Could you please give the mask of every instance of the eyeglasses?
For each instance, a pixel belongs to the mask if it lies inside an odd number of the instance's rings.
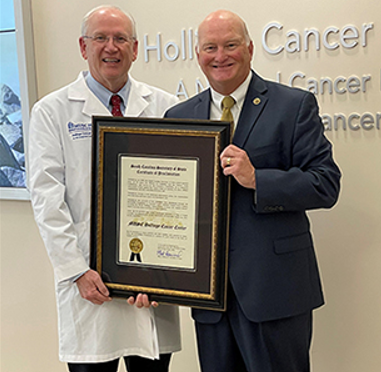
[[[111,37],[113,39],[114,44],[121,45],[134,41],[135,39],[134,37],[124,36],[116,36],[110,37],[110,36],[99,35],[97,36],[83,36],[84,39],[91,39],[92,41],[102,45],[103,44],[107,44]]]

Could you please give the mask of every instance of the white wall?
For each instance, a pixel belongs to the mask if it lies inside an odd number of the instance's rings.
[[[284,83],[293,72],[302,72],[309,78],[363,76],[371,76],[365,92],[338,94],[317,94],[322,112],[331,115],[342,112],[347,118],[353,113],[380,113],[380,90],[381,4],[375,1],[335,0],[294,0],[287,2],[269,0],[264,2],[216,0],[170,1],[137,1],[115,0],[114,4],[124,7],[132,13],[137,21],[140,40],[140,56],[132,71],[134,77],[173,92],[177,90],[178,82],[182,78],[189,94],[195,93],[194,83],[197,78],[206,83],[195,60],[157,61],[152,51],[148,63],[144,61],[143,36],[147,34],[151,45],[155,43],[157,33],[161,32],[163,45],[170,41],[180,43],[181,30],[195,29],[198,23],[210,12],[219,8],[228,8],[245,17],[256,45],[253,67],[262,76],[274,79],[280,71]],[[381,199],[379,192],[381,177],[380,145],[381,129],[352,131],[340,129],[326,133],[334,144],[335,157],[343,172],[343,188],[338,205],[332,211],[317,211],[310,213],[327,302],[326,306],[315,312],[315,328],[312,354],[313,372],[378,372],[381,364],[381,299],[379,285],[381,281],[380,219]],[[34,222],[29,202],[11,201],[0,201],[1,287],[1,370],[9,372],[28,371],[32,372],[65,371],[64,365],[58,362],[55,302],[53,290],[52,271]],[[104,3],[98,0],[32,0],[38,86],[39,97],[72,81],[86,65],[81,59],[77,42],[82,16],[92,7]],[[368,32],[367,46],[348,49],[340,47],[333,51],[322,48],[317,52],[312,44],[308,52],[284,53],[273,56],[265,52],[261,44],[261,32],[267,24],[275,21],[284,25],[283,31],[271,34],[269,41],[273,47],[281,40],[285,41],[287,32],[314,28],[322,33],[330,26],[341,28],[350,24],[360,29],[363,24],[374,23],[374,29]],[[198,372],[192,324],[187,309],[182,309],[184,350],[175,356],[171,371]],[[331,42],[338,38],[332,35]]]

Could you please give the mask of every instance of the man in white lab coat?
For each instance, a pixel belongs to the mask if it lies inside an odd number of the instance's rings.
[[[103,6],[94,9],[85,16],[82,27],[82,35],[79,40],[82,56],[88,62],[89,70],[80,74],[76,81],[61,89],[46,96],[35,105],[31,115],[29,139],[29,174],[31,198],[36,220],[54,269],[59,321],[59,359],[68,363],[69,372],[117,372],[120,357],[124,357],[128,371],[168,371],[171,353],[180,350],[180,339],[178,309],[173,306],[152,307],[144,294],[128,301],[136,306],[128,305],[124,299],[109,298],[109,292],[97,272],[89,269],[90,206],[91,115],[111,115],[110,97],[117,93],[121,100],[121,113],[126,116],[141,117],[161,117],[166,109],[177,102],[177,98],[161,90],[136,81],[129,76],[128,71],[137,57],[138,43],[136,39],[135,25],[132,17],[116,7]]]

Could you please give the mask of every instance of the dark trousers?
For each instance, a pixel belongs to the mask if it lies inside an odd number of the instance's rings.
[[[283,319],[259,323],[252,322],[246,318],[231,288],[229,288],[228,301],[228,308],[218,324],[203,324],[196,322],[197,339],[200,363],[202,372],[310,372],[309,353],[312,330],[312,313],[310,312],[301,315]]]
[[[137,356],[132,356],[124,357],[124,361],[128,372],[168,372],[171,356],[173,354],[161,354],[159,360],[153,360],[144,358]],[[68,367],[70,372],[117,372],[119,363],[119,359],[103,363],[68,363]]]

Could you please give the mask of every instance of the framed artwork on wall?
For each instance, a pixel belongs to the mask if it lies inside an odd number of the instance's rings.
[[[27,188],[26,162],[28,127],[30,107],[37,99],[32,25],[30,0],[2,0],[0,18],[0,47],[1,51],[0,60],[0,199],[30,200]]]

